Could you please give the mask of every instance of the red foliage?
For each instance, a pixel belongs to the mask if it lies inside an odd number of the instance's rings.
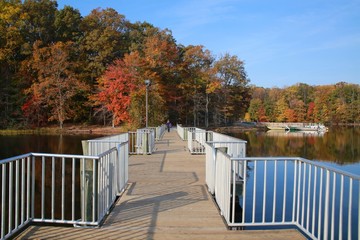
[[[99,85],[100,91],[97,96],[97,100],[105,106],[113,115],[113,123],[116,125],[122,122],[131,120],[130,119],[129,111],[128,111],[131,101],[131,96],[135,89],[136,84],[135,79],[130,73],[125,73],[123,66],[123,61],[117,60],[114,64],[110,66],[101,79],[99,79]]]
[[[314,121],[314,116],[315,104],[314,102],[310,102],[308,106],[307,115],[307,120],[310,121]]]

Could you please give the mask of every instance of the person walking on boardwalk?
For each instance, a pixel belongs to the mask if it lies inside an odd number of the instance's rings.
[[[167,121],[166,126],[169,133],[172,126],[171,122],[168,120]]]

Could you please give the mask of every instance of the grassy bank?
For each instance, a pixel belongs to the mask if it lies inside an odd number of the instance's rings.
[[[0,135],[4,135],[35,134],[102,134],[109,135],[121,133],[129,131],[129,129],[125,127],[106,127],[95,125],[90,125],[86,126],[82,125],[73,125],[69,126],[66,126],[62,129],[59,128],[55,126],[53,127],[33,128],[31,129],[4,129],[0,130]]]

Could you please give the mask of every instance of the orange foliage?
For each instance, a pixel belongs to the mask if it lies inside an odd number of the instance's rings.
[[[117,60],[113,65],[109,66],[103,77],[98,80],[100,92],[96,96],[95,98],[98,102],[103,104],[113,115],[113,124],[116,125],[125,121],[129,121],[130,119],[128,108],[129,108],[131,101],[131,96],[135,90],[136,84],[134,77],[129,72],[125,73],[123,63],[121,60]]]

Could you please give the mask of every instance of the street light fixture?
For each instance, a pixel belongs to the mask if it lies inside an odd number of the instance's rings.
[[[146,88],[146,128],[148,128],[148,89],[151,84],[151,82],[152,81],[148,80],[143,81],[145,82]]]

